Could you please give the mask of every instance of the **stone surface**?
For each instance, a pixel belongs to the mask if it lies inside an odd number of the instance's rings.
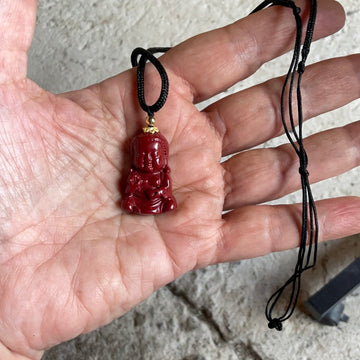
[[[147,360],[213,360],[217,359],[242,360],[323,360],[339,360],[360,359],[360,330],[359,289],[345,300],[346,312],[350,317],[349,323],[333,327],[319,325],[306,315],[299,306],[292,319],[285,324],[285,330],[280,333],[268,330],[264,315],[264,306],[269,295],[289,275],[296,257],[295,250],[231,264],[223,264],[192,272],[163,288],[123,317],[100,329],[49,350],[44,356],[44,360],[74,359],[79,360],[136,359]],[[180,1],[104,0],[39,0],[39,4],[36,33],[29,59],[29,76],[46,89],[57,93],[81,88],[113,75],[129,67],[131,50],[135,47],[171,46],[197,33],[225,25],[247,14],[254,6],[253,0],[190,0]],[[301,300],[305,300],[360,254],[359,235],[320,245],[318,266],[304,276]],[[310,62],[334,56],[340,56],[360,50],[359,22],[360,18],[360,6],[358,0],[341,0],[348,14],[347,26],[333,37],[314,43]],[[315,185],[313,189],[316,198],[359,194],[360,186],[359,167],[348,173]],[[343,124],[358,119],[360,104],[358,100],[343,108],[309,121],[305,128],[307,134]],[[230,89],[220,97],[284,73],[287,67],[289,56],[285,55],[263,66],[254,76]],[[278,201],[285,202],[300,201],[296,193]],[[274,145],[285,140],[279,137],[263,146]]]

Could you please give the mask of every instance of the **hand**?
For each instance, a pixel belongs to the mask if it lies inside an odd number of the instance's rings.
[[[299,188],[298,164],[291,148],[287,144],[277,148],[244,151],[220,165],[221,156],[248,149],[278,135],[282,126],[277,109],[283,79],[275,79],[227,97],[199,112],[193,104],[208,98],[250,75],[263,63],[289,50],[292,44],[288,36],[294,28],[294,21],[288,10],[276,7],[262,11],[222,29],[200,35],[179,45],[161,58],[170,78],[170,93],[166,105],[157,115],[157,124],[170,143],[169,164],[172,170],[173,190],[178,203],[177,211],[154,217],[128,215],[119,208],[119,180],[126,177],[130,157],[125,145],[143,124],[144,118],[136,99],[136,72],[131,70],[84,90],[56,96],[45,91],[26,78],[26,61],[35,21],[36,0],[2,0],[0,7],[0,215],[0,359],[39,359],[44,349],[105,324],[124,313],[155,290],[189,270],[215,263],[253,257],[298,246],[300,215],[300,205],[267,206],[259,204],[282,196]],[[329,60],[309,67],[303,77],[305,118],[337,108],[359,97],[360,86],[358,74],[360,55]],[[313,182],[339,174],[359,165],[360,122],[308,137],[305,142],[310,158],[309,173]],[[320,240],[332,239],[360,232],[360,198],[350,197],[319,201]],[[344,14],[338,3],[319,0],[319,13],[315,36],[319,39],[336,31],[343,26]],[[222,217],[223,209],[235,209]],[[316,77],[321,78],[321,82],[308,81]],[[155,89],[147,99],[157,94]]]

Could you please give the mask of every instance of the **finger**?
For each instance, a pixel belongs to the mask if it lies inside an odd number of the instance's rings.
[[[162,58],[167,69],[181,77],[189,86],[196,103],[209,98],[252,74],[264,63],[290,50],[294,46],[295,22],[291,10],[278,6],[274,6],[249,16],[223,28],[202,34],[188,40],[172,49]],[[334,1],[320,0],[318,4],[318,12],[317,23],[315,28],[314,39],[318,39],[336,32],[343,26],[345,18],[341,5]],[[305,17],[308,1],[300,0],[296,4],[303,9],[301,16]]]
[[[217,246],[216,262],[225,262],[265,255],[272,252],[276,252],[285,250],[299,246],[299,241],[301,229],[301,204],[293,205],[263,206],[249,206],[237,209],[224,215],[224,222],[221,241]],[[334,239],[352,235],[360,232],[360,198],[356,197],[342,197],[344,198],[328,199],[317,202],[317,207],[319,222],[319,241]]]
[[[300,189],[299,162],[297,155],[289,143],[272,149],[258,149],[242,153],[233,157],[224,163],[226,185],[225,189],[226,193],[224,205],[224,209],[233,209],[244,205],[261,203],[279,198],[296,190]],[[342,127],[322,132],[305,139],[304,144],[309,156],[309,170],[311,184],[340,174],[350,170],[360,165],[360,121]]]
[[[284,77],[279,77],[229,96],[209,106],[205,111],[209,119],[223,136],[223,156],[234,153],[260,144],[283,133],[284,131],[281,119],[279,101],[283,85]],[[302,88],[304,119],[305,120],[340,107],[360,97],[360,54],[323,61],[308,67],[303,77]],[[293,120],[297,123],[296,113]]]
[[[35,26],[37,0],[2,0],[0,3],[0,83],[12,80],[22,79],[26,77],[27,56],[27,52],[31,44],[32,39]]]

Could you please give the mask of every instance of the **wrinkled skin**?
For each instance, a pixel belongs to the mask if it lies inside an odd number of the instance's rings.
[[[277,148],[243,151],[278,135],[281,125],[277,108],[282,79],[275,79],[227,97],[199,113],[194,104],[210,97],[249,76],[263,63],[289,50],[293,41],[286,36],[294,29],[294,22],[287,9],[273,7],[221,29],[190,39],[171,50],[161,59],[168,72],[171,89],[167,103],[156,121],[170,144],[169,166],[172,170],[173,190],[179,206],[175,211],[157,216],[135,216],[124,213],[119,207],[120,196],[118,186],[130,157],[124,146],[142,125],[136,120],[145,117],[134,104],[136,73],[131,70],[84,90],[56,96],[40,88],[26,77],[26,62],[35,22],[36,0],[1,0],[0,5],[0,255],[0,359],[40,359],[44,349],[98,327],[123,314],[154,291],[187,271],[214,263],[258,256],[298,246],[300,217],[300,205],[267,206],[259,204],[299,189],[298,162],[288,144]],[[309,66],[303,79],[304,109],[306,118],[337,108],[359,97],[359,54]],[[360,123],[355,123],[311,136],[305,142],[310,158],[310,180],[314,182],[346,171],[359,165]],[[356,196],[322,200],[317,203],[320,223],[320,240],[332,239],[360,232],[360,201]],[[319,13],[315,37],[320,38],[339,30],[344,22],[344,12],[338,4],[330,0],[319,1]],[[221,155],[242,151],[221,165]],[[234,210],[222,215],[224,208]],[[321,82],[308,80],[321,77]]]

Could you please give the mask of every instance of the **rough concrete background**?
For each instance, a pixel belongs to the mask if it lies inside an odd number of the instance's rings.
[[[124,316],[107,326],[49,350],[44,356],[43,360],[106,360],[110,359],[155,360],[211,360],[215,359],[244,360],[323,360],[345,360],[360,359],[360,290],[346,298],[345,305],[350,321],[337,327],[327,327],[317,324],[303,312],[300,305],[282,333],[269,331],[264,317],[264,307],[268,296],[287,278],[296,258],[295,250],[259,258],[228,264],[223,264],[192,272],[162,289]],[[171,46],[195,34],[224,25],[246,15],[259,2],[250,0],[166,0],[143,1],[139,0],[39,0],[37,26],[29,61],[29,76],[46,89],[57,93],[84,87],[120,72],[129,67],[129,56],[135,46]],[[360,254],[359,235],[320,245],[318,266],[304,276],[301,299],[305,300]],[[360,5],[358,0],[341,0],[348,16],[347,26],[338,34],[314,44],[310,62],[360,51]],[[358,168],[349,173],[314,185],[315,198],[360,194],[360,172]],[[360,102],[356,101],[345,107],[307,122],[306,129],[310,133],[359,119]],[[285,72],[289,58],[285,56],[264,66],[254,76],[229,90],[228,94]],[[294,193],[281,201],[286,202],[299,201],[299,193]],[[284,140],[278,139],[266,145],[272,145]]]

